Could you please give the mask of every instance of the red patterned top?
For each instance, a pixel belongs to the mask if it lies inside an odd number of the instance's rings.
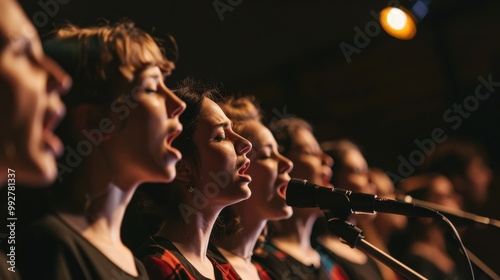
[[[138,256],[143,262],[146,269],[151,280],[172,280],[176,279],[189,280],[197,280],[201,279],[206,280],[210,280],[201,274],[181,253],[173,243],[166,239],[156,236],[151,238],[152,242],[144,247],[139,251]],[[241,279],[230,264],[219,264],[213,257],[207,256],[212,263],[214,268],[215,280],[239,280]]]
[[[230,263],[229,262],[218,249],[214,245],[210,244],[209,249],[208,256],[213,257],[217,262],[218,263],[222,265],[227,265],[232,267]],[[259,277],[260,280],[272,280],[272,277],[265,270],[261,265],[252,261],[257,270]]]

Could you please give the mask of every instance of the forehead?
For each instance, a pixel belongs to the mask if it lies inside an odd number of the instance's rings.
[[[249,140],[256,149],[266,146],[277,146],[276,141],[273,136],[270,130],[259,121],[254,120],[250,121],[247,121],[244,125],[241,135]]]
[[[293,136],[294,145],[298,147],[304,147],[302,148],[308,147],[320,149],[319,144],[313,134],[307,129],[300,127],[293,133],[292,138]]]
[[[366,161],[362,154],[357,150],[353,149],[349,149],[345,154],[344,161],[346,166],[363,166],[367,165]]]
[[[142,71],[141,70],[137,76],[139,78],[162,78],[163,80],[163,75],[159,67],[154,65],[152,65],[145,67]]]
[[[13,38],[21,37],[32,38],[37,36],[36,31],[31,22],[28,20],[23,11],[17,2],[12,0],[0,0],[0,36],[2,40],[7,41]]]
[[[453,193],[454,191],[452,183],[445,177],[443,176],[439,176],[432,181],[431,186],[431,193],[437,195],[447,195]]]
[[[205,122],[205,123],[210,125],[211,124],[213,125],[222,123],[227,122],[229,122],[229,120],[225,114],[219,106],[213,101],[208,98],[205,97],[202,102],[202,104],[200,110],[200,122]]]

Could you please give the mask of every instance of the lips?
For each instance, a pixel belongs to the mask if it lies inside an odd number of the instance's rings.
[[[172,146],[173,141],[179,136],[182,131],[182,125],[179,125],[174,128],[176,129],[171,129],[167,135],[168,135],[165,141],[165,146],[166,150],[174,154],[178,161],[179,160],[182,158],[182,155],[179,150],[178,150]]]
[[[183,128],[182,125],[179,125],[174,128],[176,129],[170,129],[168,133],[166,134],[168,135],[166,139],[166,143],[168,146],[172,146],[171,145],[175,139],[176,138],[179,136],[182,131]]]
[[[55,157],[60,157],[63,152],[63,144],[60,138],[56,136],[53,132],[57,126],[63,118],[66,113],[66,108],[63,106],[57,108],[51,108],[45,112],[42,125],[42,135],[44,143],[43,144],[45,149],[53,153]]]
[[[238,171],[238,174],[242,175],[246,175],[245,173],[247,169],[248,169],[250,165],[250,161],[246,161],[243,165]]]
[[[250,165],[250,161],[248,160],[246,161],[245,161],[243,165],[238,170],[238,172],[239,176],[245,179],[245,181],[251,182],[251,176],[247,174],[245,174],[246,170],[248,169]]]
[[[286,181],[280,180],[277,186],[277,192],[278,196],[279,196],[284,200],[286,200],[286,192],[288,184],[288,181]]]
[[[44,145],[45,149],[51,152],[55,157],[59,157],[62,155],[63,151],[63,146],[62,142],[55,134],[50,131],[44,131],[43,137],[44,141]]]
[[[323,185],[329,185],[333,174],[332,173],[332,169],[331,171],[330,167],[323,167],[323,172],[322,177]]]

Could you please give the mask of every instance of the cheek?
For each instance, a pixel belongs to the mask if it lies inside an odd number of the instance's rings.
[[[314,180],[315,174],[315,169],[311,162],[306,161],[302,160],[296,160],[298,161],[294,161],[294,167],[290,173],[292,177],[309,180]]]
[[[231,144],[225,144],[221,145],[219,143],[214,145],[209,145],[205,147],[198,147],[200,161],[202,168],[209,172],[226,172],[229,174],[234,174],[237,170],[237,157]]]
[[[276,178],[277,174],[276,169],[277,171],[277,167],[272,164],[263,163],[256,161],[251,162],[251,163],[247,173],[257,180],[262,183],[268,183]]]

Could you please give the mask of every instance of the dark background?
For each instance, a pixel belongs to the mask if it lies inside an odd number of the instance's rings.
[[[466,117],[459,117],[461,124],[455,129],[456,121],[446,121],[442,115],[456,103],[461,105],[465,98],[474,94],[479,75],[500,82],[500,3],[496,1],[432,1],[429,14],[418,27],[417,37],[410,41],[403,41],[392,38],[382,31],[371,13],[378,12],[389,2],[383,1],[276,1],[271,2],[243,0],[192,1],[109,1],[43,0],[21,2],[43,37],[56,25],[68,21],[80,25],[96,24],[104,19],[114,21],[124,18],[132,19],[138,26],[160,37],[170,34],[176,38],[180,49],[177,69],[167,82],[172,86],[186,75],[221,82],[228,92],[242,92],[256,95],[271,118],[287,114],[297,115],[313,123],[319,140],[347,137],[362,146],[370,163],[398,175],[399,155],[407,160],[411,151],[419,149],[413,140],[430,138],[433,129],[442,128],[448,137],[457,136],[469,138],[482,144],[489,152],[493,167],[499,166],[499,136],[497,123],[500,118],[498,93],[495,92]],[[349,44],[360,52],[351,54],[348,61],[339,47],[340,43]],[[222,21],[212,3],[223,3],[233,9],[222,13]],[[358,29],[366,34],[367,27],[371,35],[359,40]],[[43,8],[50,5],[50,12]]]
[[[430,138],[433,130],[440,127],[448,137],[459,137],[471,139],[482,145],[489,154],[493,170],[497,175],[500,168],[500,135],[498,131],[500,100],[496,91],[466,117],[460,117],[461,123],[454,129],[456,122],[445,121],[443,114],[473,94],[481,76],[500,82],[500,0],[437,0],[432,2],[428,16],[418,25],[417,35],[413,40],[403,41],[392,38],[381,30],[371,13],[378,13],[389,1],[252,1],[248,0],[192,1],[172,0],[112,1],[43,0],[39,1],[21,1],[28,15],[34,22],[42,36],[58,24],[68,21],[80,25],[96,24],[101,19],[116,20],[126,18],[133,20],[140,27],[160,37],[170,34],[176,38],[180,50],[176,72],[167,82],[172,86],[185,76],[222,82],[228,92],[240,92],[256,95],[272,119],[285,114],[297,115],[313,123],[319,140],[348,137],[362,147],[370,164],[397,174],[401,156],[406,159],[412,151],[419,149],[413,141]],[[491,191],[491,197],[482,214],[500,219],[500,196],[499,179],[495,178]],[[359,49],[351,55],[349,64],[339,45],[343,42]],[[214,7],[214,2],[235,6],[222,14],[222,21]],[[359,36],[356,28],[366,34],[367,26],[371,35],[356,45],[355,41]],[[43,3],[51,3],[51,11],[44,10]]]

